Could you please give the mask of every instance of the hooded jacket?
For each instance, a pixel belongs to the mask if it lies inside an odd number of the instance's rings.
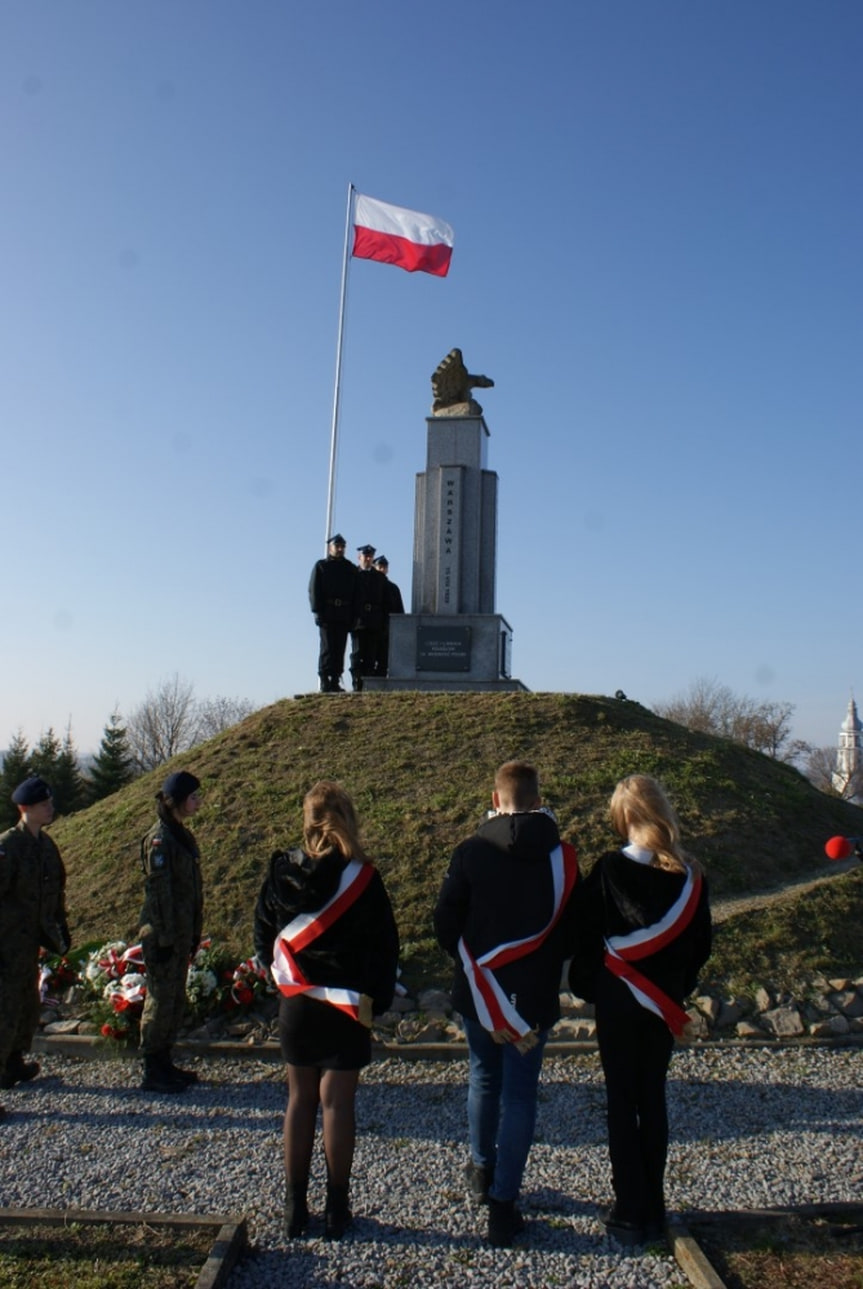
[[[561,842],[556,822],[548,812],[542,810],[494,815],[481,824],[475,835],[458,846],[452,856],[434,911],[434,926],[439,943],[456,962],[452,1004],[465,1018],[478,1019],[471,991],[458,954],[458,942],[462,936],[475,959],[502,944],[540,932],[551,918],[554,906],[553,881],[549,856]],[[495,970],[496,979],[523,1019],[536,1029],[548,1029],[560,1016],[559,994],[562,965],[573,933],[574,913],[580,892],[577,882],[553,930],[536,950]]]
[[[595,1001],[598,974],[603,970],[604,938],[622,935],[657,923],[680,896],[685,880],[685,874],[638,862],[619,850],[602,854],[583,883],[577,933],[571,947],[574,952],[568,981],[574,993],[588,1001]],[[682,932],[658,951],[638,960],[635,964],[640,972],[657,985],[678,1005],[694,990],[700,970],[709,956],[711,947],[711,922],[707,881],[702,877],[701,896],[692,920]]]
[[[390,1007],[395,989],[399,948],[398,934],[390,902],[377,868],[369,885],[332,925],[296,955],[298,965],[311,984],[352,989],[371,996],[374,1015],[380,1015]],[[268,968],[272,965],[277,934],[299,914],[318,912],[335,894],[347,862],[335,849],[315,860],[299,849],[273,854],[256,906],[254,924],[254,943],[258,957]]]

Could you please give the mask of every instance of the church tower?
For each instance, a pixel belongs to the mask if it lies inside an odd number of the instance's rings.
[[[863,780],[863,727],[859,719],[855,700],[853,694],[849,701],[847,713],[840,729],[836,765],[836,770],[833,776],[833,784],[837,791],[845,795],[853,779]],[[849,799],[857,801],[861,794],[852,790]]]

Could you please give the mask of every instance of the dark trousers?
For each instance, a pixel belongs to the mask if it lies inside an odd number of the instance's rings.
[[[350,668],[355,688],[361,688],[361,678],[365,676],[372,676],[376,674],[376,666],[380,644],[381,631],[374,628],[364,628],[351,633],[352,648],[350,658]]]
[[[320,624],[319,630],[320,640],[318,674],[322,680],[337,682],[341,678],[344,668],[344,660],[348,634],[348,623]]]
[[[666,1101],[666,1078],[674,1040],[665,1022],[635,1001],[626,984],[606,970],[600,973],[596,998],[597,1039],[606,1082],[608,1136],[617,1219],[640,1224],[663,1221],[665,1211],[663,1185],[668,1143],[668,1123]]]

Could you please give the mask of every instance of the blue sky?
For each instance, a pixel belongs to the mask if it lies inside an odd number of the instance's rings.
[[[179,672],[204,697],[235,694],[260,704],[316,688],[317,635],[306,600],[309,571],[323,549],[340,278],[348,183],[377,198],[441,216],[456,229],[452,270],[445,280],[354,260],[349,272],[335,520],[350,545],[376,544],[409,603],[415,474],[424,468],[431,371],[453,345],[497,385],[481,394],[499,486],[497,609],[513,624],[513,673],[531,689],[627,694],[649,706],[711,676],[738,692],[795,704],[794,735],[833,744],[853,685],[861,690],[859,540],[863,8],[857,0],[657,0],[413,3],[175,0],[5,0],[0,45],[0,272],[0,423],[3,427],[6,627],[0,676],[0,747],[19,726],[30,740],[69,721],[80,751],[93,750],[115,703],[127,714],[162,679]]]

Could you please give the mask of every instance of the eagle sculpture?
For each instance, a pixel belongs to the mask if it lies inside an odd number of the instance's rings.
[[[470,396],[473,387],[489,388],[494,386],[494,381],[486,376],[469,374],[464,363],[461,350],[454,347],[437,367],[431,378],[433,397],[432,414],[436,416],[478,416],[482,414],[482,406]]]

